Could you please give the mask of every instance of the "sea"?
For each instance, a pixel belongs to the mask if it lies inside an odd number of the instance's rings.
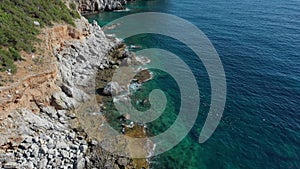
[[[217,52],[223,65],[226,78],[227,91],[225,108],[220,123],[211,137],[201,145],[198,140],[211,105],[211,83],[205,66],[192,50],[183,43],[173,38],[157,34],[141,34],[125,38],[124,42],[129,46],[133,44],[142,48],[131,50],[136,51],[149,48],[160,48],[174,53],[187,64],[192,71],[199,89],[200,103],[198,115],[195,123],[192,128],[180,142],[171,149],[151,159],[151,168],[156,169],[300,169],[300,0],[275,0],[271,1],[263,0],[209,0],[136,0],[125,5],[128,10],[107,12],[86,16],[91,23],[95,19],[99,25],[104,26],[114,20],[127,15],[144,12],[160,12],[177,16],[192,23],[206,35],[213,45]],[[132,99],[136,108],[141,111],[147,109],[138,101],[147,98],[152,90],[159,89],[163,91],[168,101],[165,109],[159,118],[147,124],[149,132],[153,135],[161,134],[171,126],[177,118],[181,104],[181,97],[179,87],[171,75],[166,72],[153,69],[153,79],[145,83],[140,89],[136,91]],[[177,62],[173,62],[174,67],[179,66]],[[162,60],[152,60],[153,64]]]

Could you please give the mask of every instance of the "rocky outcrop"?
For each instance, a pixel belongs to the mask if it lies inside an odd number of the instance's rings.
[[[98,70],[110,68],[115,65],[105,56],[118,44],[113,40],[107,39],[100,27],[95,23],[90,25],[83,17],[82,19],[76,21],[79,36],[77,37],[65,40],[60,39],[55,33],[58,33],[62,37],[68,37],[71,29],[63,26],[53,29],[54,33],[52,39],[54,43],[52,45],[57,61],[58,70],[56,84],[61,89],[55,91],[51,96],[47,96],[50,103],[36,104],[41,111],[35,113],[31,110],[26,108],[22,108],[12,111],[8,117],[0,118],[0,130],[1,134],[0,145],[0,168],[75,168],[80,169],[97,167],[110,169],[123,167],[130,168],[134,168],[131,159],[122,157],[122,161],[119,157],[103,150],[96,140],[89,136],[81,126],[82,124],[77,119],[82,116],[77,114],[75,110],[79,108],[83,102],[88,102],[91,98],[86,91],[90,89],[95,90],[93,81],[94,75]],[[82,32],[85,32],[86,36],[81,36]]]
[[[107,39],[104,33],[95,21],[93,24],[83,29],[88,31],[90,35],[78,41],[76,40],[70,41],[66,41],[62,44],[54,49],[55,50],[55,54],[58,60],[59,64],[60,73],[62,82],[67,86],[72,88],[75,84],[86,88],[89,84],[89,77],[95,73],[98,69],[102,69],[108,66],[108,61],[105,56],[110,49],[116,44],[112,40]],[[83,22],[88,22],[83,18],[82,18]]]
[[[112,143],[110,139],[105,139],[98,143],[97,138],[103,136],[98,127],[88,125],[103,124],[103,118],[95,115],[99,114],[99,109],[92,110],[85,108],[84,110],[90,110],[84,114],[79,114],[77,110],[93,99],[89,92],[95,90],[95,76],[99,70],[115,69],[122,64],[131,64],[135,59],[126,59],[130,54],[116,39],[108,38],[96,22],[89,24],[86,19],[82,18],[75,21],[76,25],[76,29],[69,26],[62,25],[52,28],[48,41],[52,44],[46,47],[54,50],[55,57],[57,58],[57,71],[54,77],[50,76],[45,79],[51,79],[51,85],[47,85],[47,89],[56,87],[51,95],[43,95],[48,98],[43,103],[36,98],[32,99],[39,111],[35,111],[31,108],[20,108],[11,112],[9,116],[4,118],[0,117],[0,130],[1,134],[0,145],[0,167],[9,168],[77,168],[79,169],[96,167],[104,169],[137,168],[134,164],[134,160],[127,157],[115,155],[106,151],[101,148],[100,143],[108,146]],[[117,85],[107,85],[106,91],[109,95],[117,92]],[[131,143],[127,141],[123,145],[125,148],[136,149],[135,143]],[[144,143],[140,148],[145,150],[145,154],[149,151]],[[113,60],[107,56],[117,54],[117,58]],[[84,128],[84,122],[92,122],[85,125],[89,127]],[[90,136],[91,131],[97,134]],[[117,151],[123,151],[118,148]],[[112,140],[116,142],[119,140]]]
[[[112,96],[116,96],[121,90],[121,89],[118,83],[116,82],[109,82],[105,87],[103,91],[103,94]]]
[[[124,5],[126,5],[129,0],[78,0],[77,2],[79,11],[82,13],[87,13],[105,11],[120,10],[124,9]]]

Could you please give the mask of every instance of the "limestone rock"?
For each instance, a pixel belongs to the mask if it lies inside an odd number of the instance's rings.
[[[105,11],[119,10],[124,9],[124,5],[127,4],[127,0],[80,0],[79,2],[80,10],[83,12],[81,13],[89,12],[93,12],[107,10]]]
[[[47,107],[42,107],[42,111],[47,114],[51,117],[53,117],[55,119],[59,118],[57,117],[57,113],[54,107],[50,106]]]
[[[34,169],[34,165],[33,162],[29,161],[27,164],[27,168],[30,169]]]
[[[84,158],[80,158],[82,159],[79,159],[77,163],[76,162],[76,166],[75,169],[84,169],[85,168],[85,164],[86,162]]]
[[[33,22],[35,26],[40,26],[40,23],[37,21],[35,21]]]
[[[39,168],[44,169],[42,168],[46,168],[48,160],[47,162],[47,159],[43,158],[45,159],[42,159],[39,163]]]
[[[25,109],[21,109],[21,113],[23,114],[24,118],[24,120],[31,124],[34,124],[34,126],[48,129],[53,125],[48,121],[33,113]]]
[[[105,87],[103,91],[103,94],[108,95],[116,96],[121,90],[121,89],[118,83],[116,82],[109,82]]]
[[[53,100],[52,104],[59,109],[63,109],[70,110],[76,108],[78,106],[78,102],[74,99],[69,97],[63,92],[57,92],[52,95],[52,102]]]
[[[14,169],[18,167],[18,164],[15,162],[6,162],[8,163],[4,164],[4,169]]]

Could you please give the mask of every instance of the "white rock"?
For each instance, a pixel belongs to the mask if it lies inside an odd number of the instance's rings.
[[[27,168],[30,169],[34,169],[34,165],[33,162],[29,161],[27,164]]]
[[[32,144],[30,148],[31,148],[32,152],[31,155],[34,157],[38,157],[39,150],[39,146],[38,145],[34,143],[35,144]]]
[[[33,22],[35,26],[40,26],[40,23],[37,21],[35,21]]]
[[[103,91],[103,94],[116,96],[121,90],[121,89],[118,83],[116,82],[109,82],[105,87]]]
[[[45,159],[40,160],[39,164],[39,168],[42,169],[46,168],[48,162],[47,159],[43,158]]]
[[[49,106],[47,107],[42,107],[42,111],[47,114],[51,117],[54,117],[52,118],[57,119],[57,113],[54,107],[53,106]]]
[[[69,110],[76,108],[78,106],[78,102],[74,99],[67,96],[65,93],[61,92],[57,92],[52,95],[54,103],[60,108],[64,109]]]
[[[61,153],[62,157],[67,158],[69,158],[69,152],[65,150],[62,150]]]
[[[15,162],[8,162],[4,164],[4,169],[14,169],[18,167],[18,164]]]
[[[57,142],[56,147],[56,148],[61,149],[65,149],[69,146],[64,142],[61,141]]]
[[[79,159],[76,165],[75,169],[85,169],[85,162],[86,162],[84,158],[80,158],[82,159]]]
[[[41,116],[35,115],[35,114],[31,112],[26,109],[21,109],[21,113],[23,114],[24,120],[31,124],[34,124],[35,126],[44,128],[48,129],[54,124],[52,124],[48,121],[47,120],[40,117]]]

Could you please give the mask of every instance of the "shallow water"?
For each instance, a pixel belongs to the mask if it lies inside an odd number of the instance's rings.
[[[149,11],[164,12],[181,17],[193,23],[207,35],[215,47],[223,63],[227,80],[227,100],[225,110],[220,124],[211,138],[203,144],[198,144],[198,137],[207,115],[210,104],[210,85],[207,73],[201,61],[197,60],[195,54],[182,43],[173,39],[163,36],[151,34],[144,34],[128,38],[125,42],[129,45],[131,44],[140,45],[144,48],[157,47],[171,51],[179,56],[193,71],[200,89],[201,103],[197,121],[194,127],[181,143],[169,151],[153,158],[152,168],[207,168],[211,169],[230,168],[300,168],[300,159],[299,155],[300,147],[300,76],[300,1],[282,1],[276,0],[271,2],[254,0],[212,1],[204,1],[154,0],[148,1],[138,0],[126,6],[131,10],[120,12],[107,12],[87,17],[90,21],[97,20],[100,25],[104,25],[117,18],[133,13]],[[154,74],[154,79],[144,84],[141,90],[136,93],[134,99],[146,98],[151,90],[158,88],[164,90],[168,100],[167,107],[161,117],[148,124],[151,133],[158,134],[166,130],[176,119],[180,105],[180,93],[177,85],[171,76],[162,71],[152,70]],[[136,104],[139,109],[143,110],[142,105]],[[152,60],[153,65],[160,60]]]

